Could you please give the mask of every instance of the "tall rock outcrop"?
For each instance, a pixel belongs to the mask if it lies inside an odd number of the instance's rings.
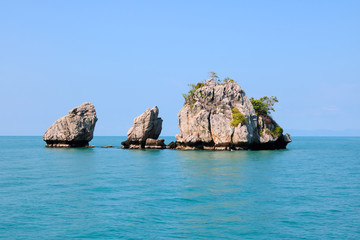
[[[136,149],[145,148],[156,149],[165,148],[164,140],[158,139],[162,129],[162,119],[158,117],[159,111],[158,107],[156,106],[151,109],[149,108],[142,114],[134,119],[134,124],[129,130],[127,134],[127,140],[121,143],[123,146],[123,148],[127,148]]]
[[[53,125],[47,130],[43,136],[43,140],[47,143],[46,146],[49,147],[86,147],[92,139],[95,126],[97,120],[96,112],[93,104],[89,103],[84,103],[79,106],[71,110],[70,110],[68,115],[61,118],[55,121]]]
[[[235,82],[231,80],[221,84],[219,84],[211,78],[203,83],[199,83],[191,94],[191,96],[187,96],[185,105],[178,114],[180,132],[176,137],[176,148],[192,150],[196,149],[213,150],[225,150],[270,149],[285,148],[289,139],[284,137],[281,133],[272,134],[271,130],[276,129],[277,125],[272,119],[272,124],[266,125],[261,117],[257,116],[251,102],[246,95],[243,89]],[[269,131],[265,130],[270,127]]]

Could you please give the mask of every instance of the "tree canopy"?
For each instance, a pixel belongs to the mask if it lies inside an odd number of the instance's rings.
[[[257,115],[268,116],[271,112],[271,111],[275,112],[275,110],[273,107],[273,106],[278,100],[277,98],[273,96],[271,97],[264,96],[259,99],[250,98],[250,100],[252,104]]]

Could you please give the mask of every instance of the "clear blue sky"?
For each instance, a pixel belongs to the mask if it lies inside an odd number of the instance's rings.
[[[135,117],[149,107],[158,106],[164,122],[162,135],[174,135],[178,133],[177,114],[183,104],[182,93],[188,91],[187,84],[207,79],[208,71],[215,71],[222,77],[231,77],[241,85],[249,97],[277,96],[280,102],[275,106],[277,111],[273,115],[283,128],[295,134],[322,132],[328,134],[332,129],[335,133],[360,134],[360,102],[360,1],[311,0],[237,1],[46,1],[22,1],[11,0],[0,2],[0,108],[0,135],[42,135],[55,120],[67,114],[68,110],[86,101],[94,103],[99,118],[94,135],[125,135]]]

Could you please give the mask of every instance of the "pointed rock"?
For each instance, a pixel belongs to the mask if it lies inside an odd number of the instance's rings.
[[[124,148],[133,148],[135,149],[140,148],[144,148],[146,144],[147,139],[151,139],[155,140],[158,139],[162,129],[162,119],[158,117],[159,111],[158,107],[156,106],[151,109],[149,108],[142,114],[134,119],[134,124],[129,130],[127,134],[127,140],[121,143]],[[151,146],[155,146],[154,143],[150,141],[149,143]],[[157,141],[162,147],[161,141]]]
[[[43,136],[43,140],[47,143],[46,147],[87,147],[92,139],[95,126],[97,120],[96,112],[93,104],[89,103],[83,103],[83,104],[69,111],[69,114],[59,119],[47,130]]]

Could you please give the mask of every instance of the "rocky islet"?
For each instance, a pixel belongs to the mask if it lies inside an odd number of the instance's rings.
[[[159,111],[158,107],[156,106],[151,109],[149,108],[143,113],[134,119],[134,124],[129,130],[127,134],[127,140],[121,143],[123,146],[123,148],[138,149],[148,148],[149,149],[161,149],[166,147],[163,139],[158,139],[162,129],[162,124],[163,120],[158,117]]]
[[[43,136],[43,140],[47,143],[46,146],[49,147],[87,147],[92,139],[95,126],[97,119],[95,108],[93,104],[89,103],[83,103],[78,107],[74,108],[69,111],[69,114],[55,121],[54,124],[49,127]]]
[[[123,148],[136,149],[159,149],[200,150],[263,150],[284,149],[291,140],[289,133],[284,134],[282,129],[271,116],[265,116],[256,113],[254,107],[242,88],[233,79],[221,83],[211,78],[203,83],[199,83],[190,96],[186,96],[184,106],[178,113],[179,121],[178,125],[180,132],[176,136],[176,141],[165,146],[164,139],[158,139],[162,129],[162,120],[159,116],[159,110],[157,106],[150,108],[134,119],[134,123],[127,133],[127,140],[121,143]],[[43,140],[47,143],[46,147],[87,147],[92,138],[97,118],[94,105],[90,103],[83,103],[82,105],[69,111],[68,115],[59,119],[44,133]]]
[[[210,78],[202,84],[198,83],[197,88],[190,96],[186,96],[186,101],[185,105],[178,114],[180,133],[176,135],[176,142],[173,148],[187,150],[240,150],[283,149],[291,140],[289,134],[283,135],[282,130],[275,121],[270,116],[266,116],[257,115],[252,104],[242,88],[234,80],[229,80],[220,84],[212,78]],[[281,129],[276,132],[275,130]]]

